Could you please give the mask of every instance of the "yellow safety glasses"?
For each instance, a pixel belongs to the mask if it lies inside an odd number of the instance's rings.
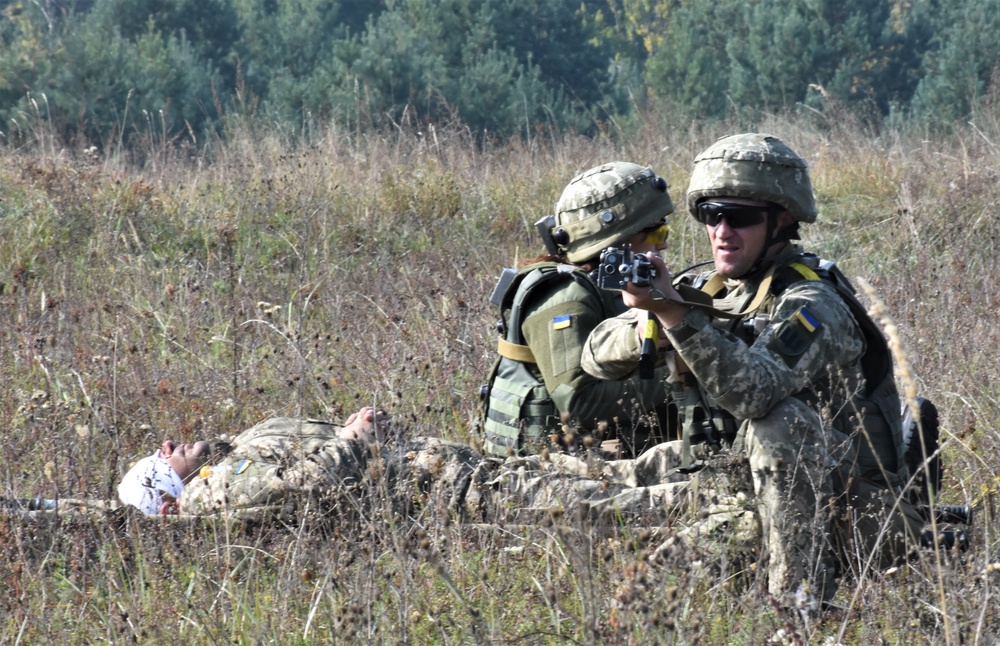
[[[644,235],[643,239],[645,243],[656,246],[662,245],[667,240],[669,233],[669,225],[666,221],[661,224],[656,226],[642,231]]]

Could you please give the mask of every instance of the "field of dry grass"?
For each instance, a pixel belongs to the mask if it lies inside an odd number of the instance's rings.
[[[234,123],[225,142],[210,141],[200,150],[177,150],[152,138],[142,155],[59,148],[40,126],[32,145],[0,152],[0,497],[107,498],[130,463],[169,437],[180,440],[233,433],[275,414],[340,419],[364,403],[387,409],[406,432],[471,442],[477,390],[493,360],[495,313],[486,300],[500,269],[541,251],[531,224],[549,209],[575,171],[620,158],[650,164],[670,181],[675,202],[681,201],[694,153],[735,127],[696,127],[651,117],[622,140],[557,137],[476,146],[463,131],[409,129],[363,136],[331,130],[297,145],[260,124]],[[647,557],[666,533],[626,526],[597,529],[566,516],[532,526],[461,525],[426,514],[403,520],[375,511],[323,531],[306,525],[233,531],[223,523],[172,526],[130,517],[120,524],[79,519],[47,524],[0,516],[0,643],[765,643],[787,620],[762,600],[762,581],[753,568],[728,578],[692,552],[653,562]],[[942,502],[977,504],[970,551],[932,555],[897,569],[844,580],[837,601],[853,611],[788,633],[790,643],[989,644],[1000,641],[1000,525],[994,508],[1000,475],[1000,368],[994,354],[999,346],[1000,120],[959,126],[950,135],[885,131],[876,136],[855,123],[823,128],[806,120],[773,118],[757,128],[777,134],[810,160],[822,219],[805,232],[805,244],[869,283],[896,323],[916,389],[936,402],[943,419],[946,468]],[[702,235],[685,214],[676,215],[668,264],[680,267],[707,256]]]

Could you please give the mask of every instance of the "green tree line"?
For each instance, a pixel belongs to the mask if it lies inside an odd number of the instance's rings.
[[[822,107],[827,101],[878,115],[947,122],[996,106],[1000,73],[1000,0],[0,0],[0,132],[7,141],[41,118],[65,141],[102,145],[153,130],[168,138],[202,138],[234,114],[263,115],[295,133],[329,120],[358,131],[405,122],[463,124],[478,136],[532,135],[544,131],[594,132],[652,102],[695,118],[750,117],[797,106]]]

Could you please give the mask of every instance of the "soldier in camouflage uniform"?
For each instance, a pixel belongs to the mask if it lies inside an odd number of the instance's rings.
[[[605,461],[596,455],[589,459],[559,453],[502,459],[484,457],[465,445],[436,438],[387,437],[384,427],[377,425],[371,408],[360,411],[361,426],[351,417],[346,428],[323,422],[274,417],[234,437],[231,452],[222,460],[206,466],[186,485],[176,507],[181,516],[199,516],[223,513],[228,517],[249,519],[288,518],[311,509],[318,514],[340,517],[357,510],[374,490],[379,500],[391,502],[394,513],[413,513],[418,509],[442,511],[468,521],[485,521],[530,522],[555,510],[582,512],[594,522],[611,522],[624,516],[656,526],[691,509],[691,483],[678,472],[680,443],[662,443],[635,459]],[[698,492],[701,510],[714,503],[717,509],[742,512],[752,522],[745,498],[713,499],[713,488],[705,486]]]
[[[627,453],[636,454],[656,441],[647,441],[658,423],[654,413],[650,422],[638,419],[655,412],[666,400],[661,379],[641,380],[634,377],[612,382],[598,380],[583,371],[580,362],[584,341],[598,322],[626,311],[619,293],[597,289],[593,279],[600,251],[609,246],[630,243],[635,251],[658,252],[666,247],[667,216],[674,211],[666,182],[649,168],[623,161],[599,165],[573,178],[556,204],[556,213],[536,223],[548,253],[526,263],[508,285],[494,294],[494,301],[501,306],[499,356],[484,392],[484,450],[491,455],[531,454],[550,447],[551,437],[564,447],[587,433],[599,441],[615,437]]]
[[[588,372],[603,379],[620,379],[635,367],[640,347],[637,330],[641,309],[654,313],[666,336],[667,354],[672,356],[671,393],[680,413],[685,448],[700,444],[711,451],[746,457],[763,535],[770,593],[785,605],[812,608],[834,596],[838,556],[878,554],[877,564],[887,565],[907,553],[908,541],[918,534],[924,519],[900,494],[907,475],[903,461],[898,398],[886,343],[836,266],[804,252],[796,244],[800,224],[816,221],[816,208],[805,161],[777,138],[762,134],[742,134],[721,139],[696,158],[687,197],[687,209],[706,229],[714,258],[714,271],[674,281],[660,257],[651,258],[659,274],[648,289],[630,286],[624,301],[636,310],[598,325],[587,342],[582,363]],[[687,469],[697,469],[701,461],[691,454],[681,459]]]
[[[364,495],[380,487],[385,488],[381,496],[407,508],[411,503],[431,504],[426,495],[434,494],[433,505],[462,512],[465,506],[464,499],[480,455],[467,446],[434,438],[384,439],[385,428],[372,409],[366,408],[352,416],[344,427],[321,421],[280,418],[269,419],[241,433],[233,439],[231,452],[221,461],[205,466],[185,488],[177,504],[180,515],[200,515],[224,513],[228,516],[255,519],[271,517],[290,517],[310,510],[323,515],[343,515],[357,510]]]
[[[113,512],[118,518],[129,507],[174,523],[204,519],[297,526],[329,522],[359,527],[375,515],[387,520],[445,515],[458,521],[510,524],[535,523],[556,516],[603,525],[660,527],[669,522],[676,541],[699,540],[709,530],[723,531],[740,547],[755,545],[759,532],[748,495],[719,495],[713,469],[703,470],[690,479],[680,472],[680,442],[661,443],[637,458],[605,461],[597,450],[574,456],[558,453],[502,459],[485,457],[465,445],[434,438],[405,438],[390,431],[369,407],[349,418],[345,426],[317,421],[273,417],[224,442],[215,442],[210,457],[201,447],[205,444],[176,445],[168,440],[156,453],[139,461],[126,475],[118,488],[123,506],[117,501],[81,500],[0,500],[0,513],[13,512],[27,519],[64,517],[101,519]],[[695,509],[702,520],[687,529],[674,523]]]
[[[605,461],[595,452],[586,458],[557,453],[504,459],[485,457],[463,444],[432,438],[405,438],[391,435],[369,407],[350,417],[344,427],[322,422],[273,417],[238,435],[231,441],[228,455],[200,468],[183,488],[175,507],[162,506],[159,510],[180,519],[220,515],[233,520],[294,522],[306,518],[335,518],[340,523],[368,513],[392,513],[398,516],[440,512],[467,522],[529,523],[557,512],[598,523],[617,523],[627,518],[631,524],[658,526],[695,508],[709,512],[709,524],[727,524],[743,543],[754,540],[756,525],[746,496],[716,496],[709,478],[694,484],[678,472],[680,443],[662,443],[635,459]],[[120,490],[129,490],[127,477]],[[141,486],[152,485],[145,477]]]

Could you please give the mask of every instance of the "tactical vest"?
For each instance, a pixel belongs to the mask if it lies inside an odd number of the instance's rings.
[[[769,322],[773,307],[781,293],[790,286],[804,280],[822,280],[835,287],[860,327],[867,347],[860,361],[865,382],[864,391],[853,395],[848,405],[836,413],[832,421],[834,428],[852,438],[856,448],[859,470],[862,475],[880,480],[888,480],[889,485],[898,486],[906,482],[909,470],[903,457],[905,449],[899,405],[899,397],[893,376],[891,353],[880,329],[857,298],[854,287],[833,262],[824,260],[813,254],[803,253],[787,259],[784,263],[769,270],[754,293],[745,295],[741,303],[726,303],[725,307],[739,313],[739,317],[727,322],[728,330],[752,345]],[[688,442],[711,440],[711,431],[729,440],[737,422],[727,412],[710,405],[708,414],[689,411],[693,419],[684,420],[683,435]],[[723,290],[724,280],[717,274],[711,273],[694,285],[714,298]]]
[[[483,406],[481,418],[485,453],[503,457],[513,454],[532,453],[547,445],[549,435],[558,432],[561,425],[560,414],[543,382],[530,349],[525,343],[521,329],[525,307],[539,291],[559,281],[572,280],[592,291],[605,309],[605,299],[587,272],[573,265],[550,262],[529,265],[519,270],[500,300],[501,318],[497,325],[500,336],[498,340],[498,357],[491,371],[489,381],[480,393]],[[602,319],[610,314],[606,311],[602,311]]]

